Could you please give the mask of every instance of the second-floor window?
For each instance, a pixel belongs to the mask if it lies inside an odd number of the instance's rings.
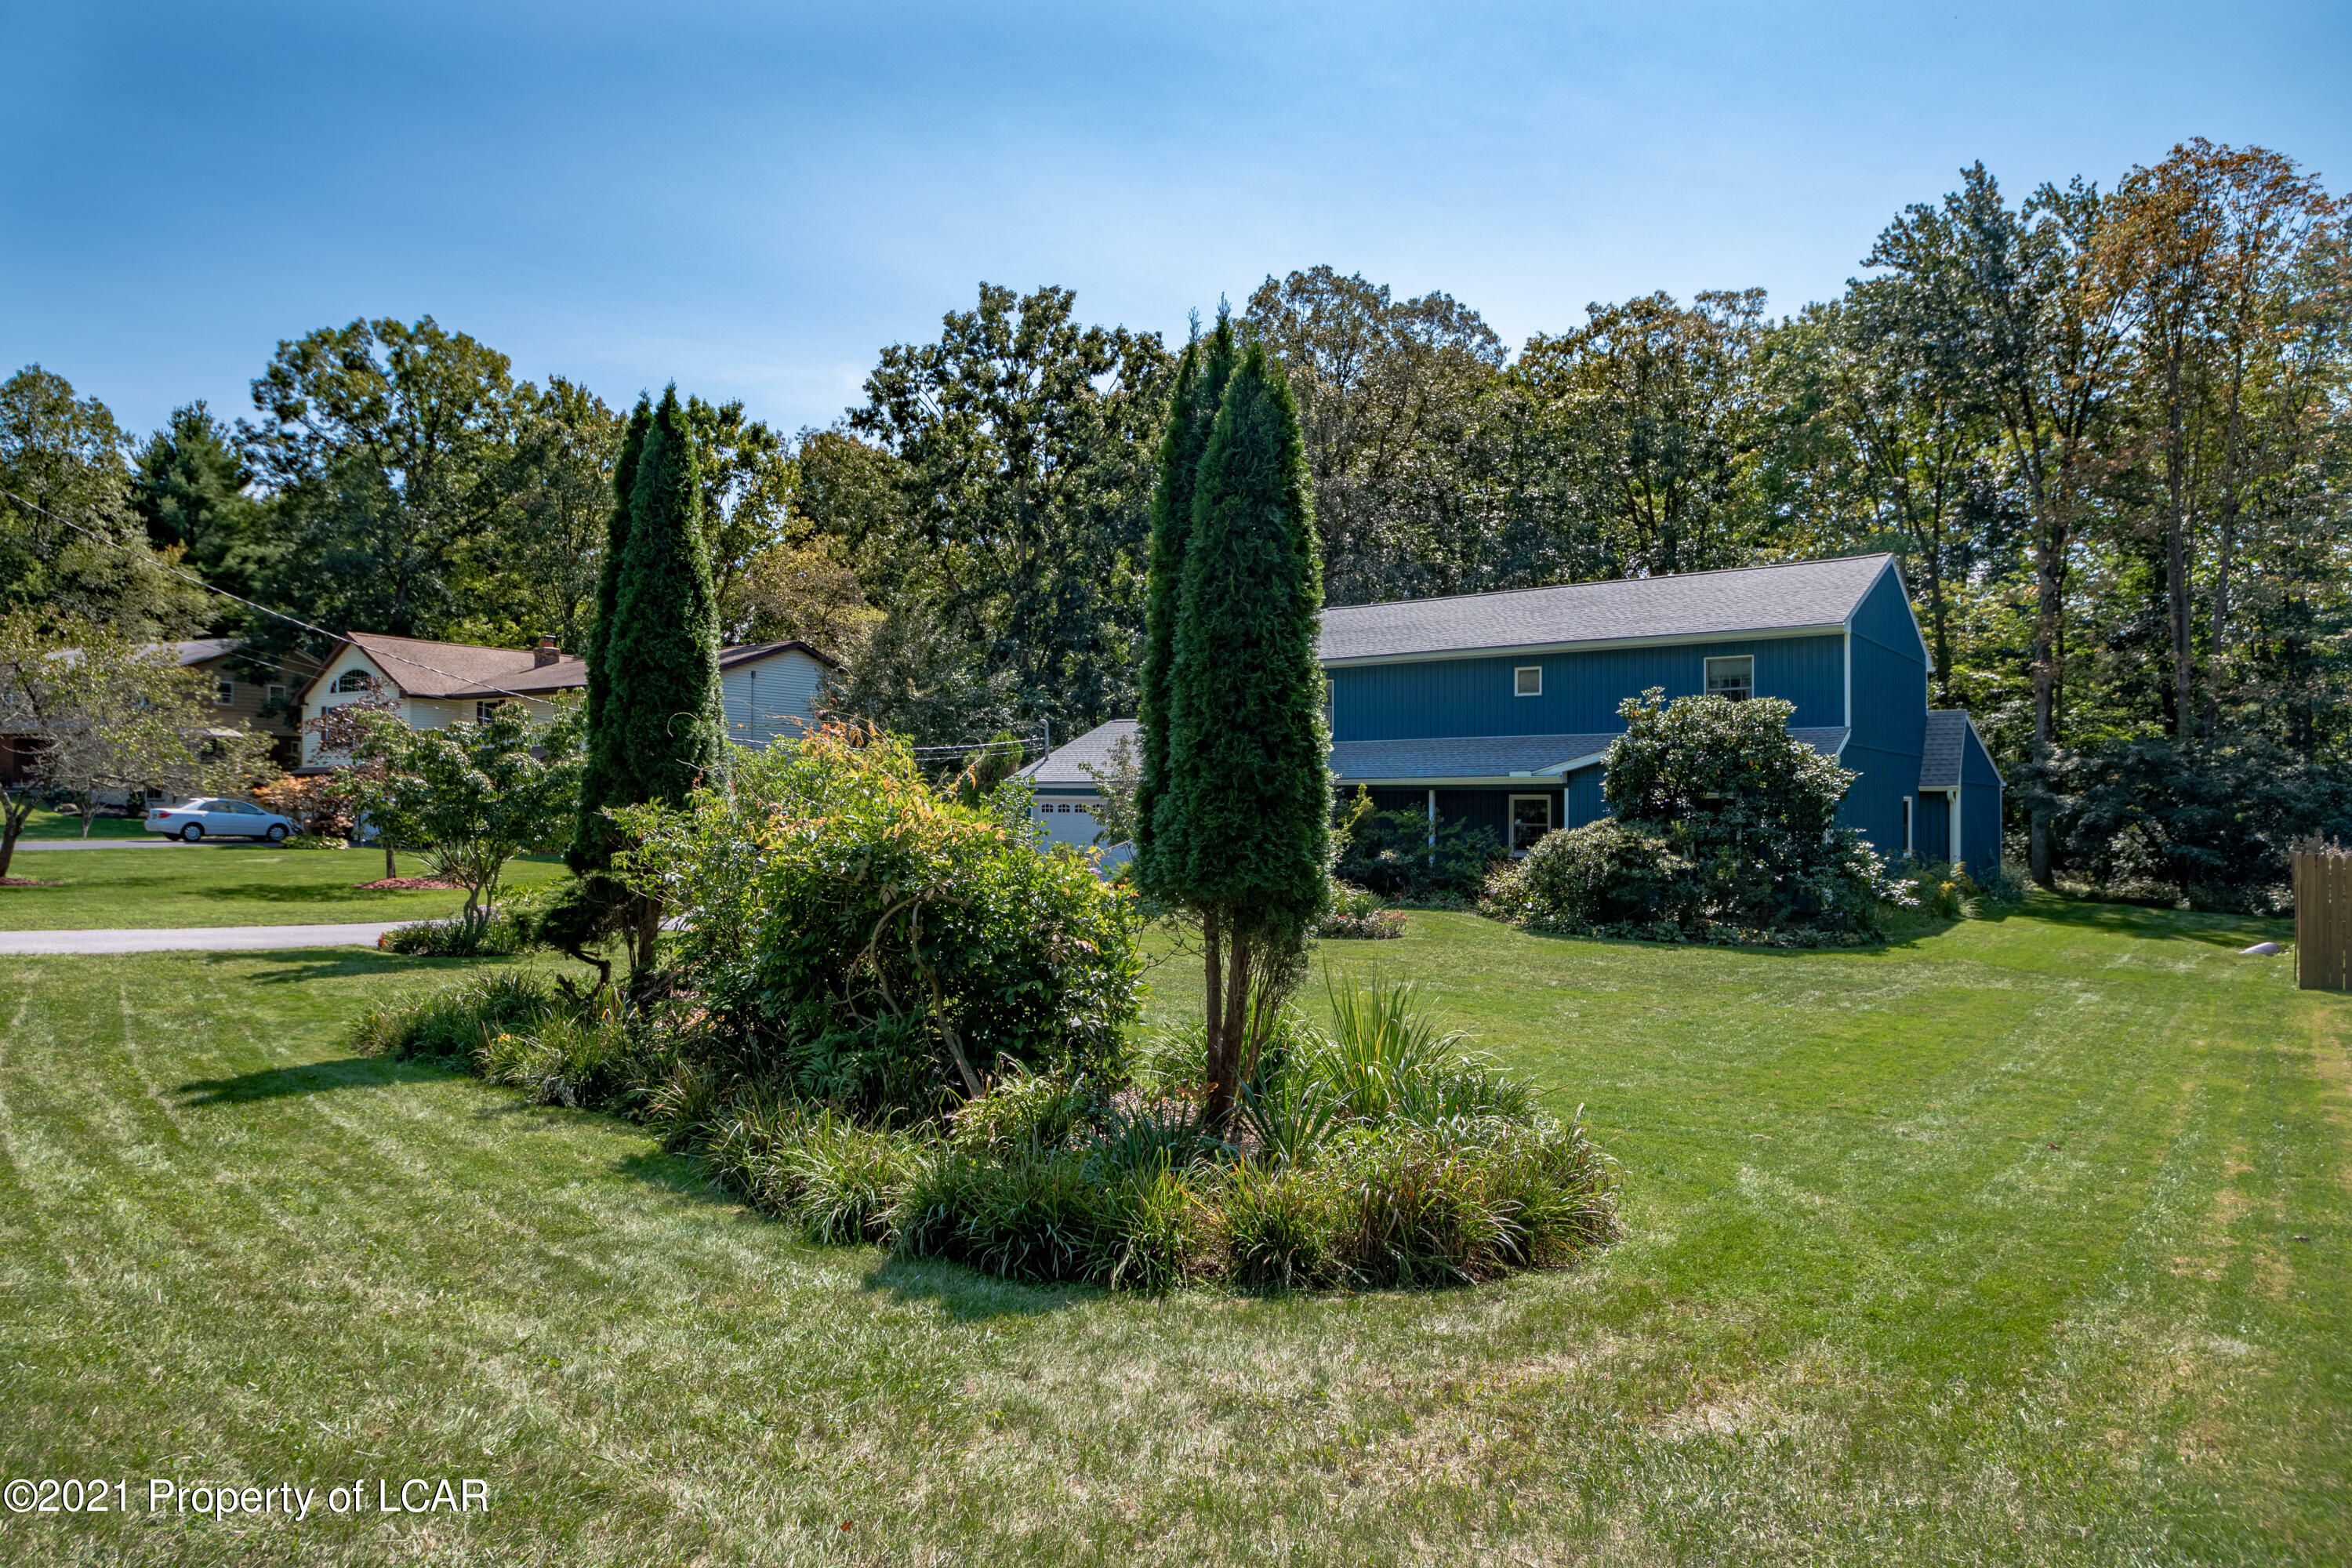
[[[1516,667],[1514,673],[1514,684],[1515,695],[1520,697],[1538,697],[1542,695],[1543,673],[1541,666]]]
[[[1706,690],[1708,695],[1723,697],[1734,700],[1745,700],[1754,695],[1754,660],[1752,655],[1708,658],[1705,660]]]
[[[235,700],[235,683],[231,679],[223,678],[216,680],[215,700],[217,705],[232,705]]]
[[[341,693],[364,693],[373,689],[373,681],[363,669],[350,669],[340,676],[334,684],[332,690]]]

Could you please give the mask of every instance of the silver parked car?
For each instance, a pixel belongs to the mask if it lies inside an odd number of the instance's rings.
[[[194,844],[206,837],[240,837],[281,843],[295,828],[289,818],[267,812],[246,802],[225,798],[205,798],[169,807],[149,807],[143,824],[147,832],[163,833]]]

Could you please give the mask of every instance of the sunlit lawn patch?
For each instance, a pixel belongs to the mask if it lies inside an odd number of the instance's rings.
[[[1285,1298],[1028,1288],[856,1247],[813,1247],[711,1193],[635,1128],[428,1068],[352,1056],[339,1041],[365,1001],[484,967],[360,952],[0,962],[0,1465],[7,1473],[234,1479],[481,1475],[494,1489],[488,1516],[248,1522],[0,1517],[0,1558],[11,1563],[238,1561],[1079,1563],[1944,1562],[2330,1562],[2352,1557],[2352,1213],[2351,1001],[2293,991],[2285,963],[2233,954],[2274,925],[2041,900],[2005,921],[1958,924],[1880,952],[1758,952],[1542,940],[1465,916],[1414,915],[1402,942],[1328,944],[1333,964],[1418,981],[1444,1013],[1586,1119],[1623,1168],[1627,1239],[1585,1266],[1460,1289]],[[1182,955],[1153,971],[1160,1018],[1190,1007]]]
[[[51,881],[55,886],[0,889],[0,931],[264,925],[406,921],[447,917],[464,905],[462,891],[375,890],[359,885],[383,877],[384,855],[376,849],[291,849],[266,845],[223,844],[193,847],[121,848],[19,853],[10,874]],[[505,880],[512,892],[563,874],[561,863],[551,857],[513,861]],[[430,869],[423,855],[402,855],[398,865],[403,876],[422,876]]]

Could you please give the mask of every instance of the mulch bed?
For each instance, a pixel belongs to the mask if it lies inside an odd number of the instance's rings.
[[[60,881],[28,879],[15,877],[0,878],[0,887],[37,887],[63,885]]]
[[[457,890],[460,884],[428,877],[406,877],[381,879],[355,885],[360,890]]]

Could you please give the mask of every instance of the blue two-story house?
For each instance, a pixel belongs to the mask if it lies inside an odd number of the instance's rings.
[[[1790,733],[1857,773],[1841,811],[1883,854],[1962,862],[1981,877],[1999,863],[2002,781],[1967,713],[1927,707],[1927,651],[1892,555],[1878,555],[1326,609],[1319,648],[1329,680],[1330,771],[1342,795],[1367,787],[1377,805],[1486,827],[1518,853],[1546,832],[1602,816],[1606,750],[1623,729],[1617,705],[1654,686],[1671,698],[1701,693],[1788,700]],[[1134,721],[1121,720],[1082,737],[1032,768],[1043,819],[1059,838],[1091,837],[1092,779],[1081,763],[1103,756]]]

